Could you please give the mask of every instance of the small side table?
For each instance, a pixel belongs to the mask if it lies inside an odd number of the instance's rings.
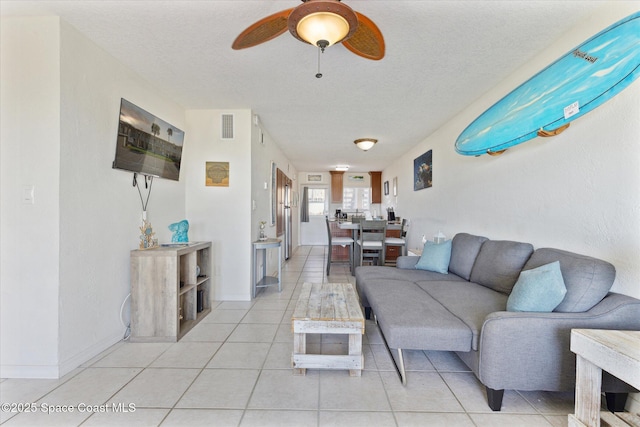
[[[281,276],[282,254],[281,239],[270,238],[266,240],[260,241],[260,240],[252,242],[253,248],[253,252],[252,281],[253,287],[252,292],[253,298],[256,298],[257,290],[259,288],[277,285],[280,293],[281,291]],[[266,250],[272,248],[278,248],[278,277],[268,276],[266,274],[266,265],[267,263]],[[263,260],[262,279],[257,282],[257,254],[258,250],[262,250],[264,255]]]
[[[576,381],[575,414],[569,414],[568,425],[572,427],[600,427],[601,416],[610,415],[606,412],[600,413],[601,395],[601,381],[602,369],[636,388],[640,388],[640,331],[576,329],[572,329],[570,349],[576,354]]]

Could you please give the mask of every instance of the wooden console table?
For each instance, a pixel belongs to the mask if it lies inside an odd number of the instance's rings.
[[[599,427],[601,419],[601,391],[602,369],[640,390],[640,331],[580,329],[573,329],[571,333],[571,351],[576,353],[576,383],[575,414],[569,414],[569,427]],[[609,413],[603,413],[602,416],[614,416]]]

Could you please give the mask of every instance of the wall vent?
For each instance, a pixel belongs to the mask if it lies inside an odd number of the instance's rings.
[[[234,138],[234,114],[221,114],[221,139],[229,140]]]

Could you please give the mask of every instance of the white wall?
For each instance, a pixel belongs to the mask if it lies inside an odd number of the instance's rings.
[[[55,18],[2,18],[2,171],[1,192],[2,196],[1,347],[1,377],[59,377],[121,339],[125,331],[120,320],[120,307],[129,291],[129,251],[138,247],[141,206],[137,190],[131,186],[133,174],[111,169],[115,151],[120,97],[125,98],[184,130],[184,110],[66,24]],[[178,182],[155,179],[148,208],[149,218],[161,242],[169,240],[168,224],[185,217],[184,181]],[[35,205],[24,205],[20,202],[24,184],[35,185]]]
[[[463,231],[486,236],[493,239],[506,239],[530,242],[536,247],[555,247],[604,259],[612,263],[617,268],[617,278],[612,290],[640,298],[640,153],[640,80],[636,82],[605,104],[573,122],[567,131],[553,138],[537,138],[515,147],[498,157],[482,156],[477,158],[458,155],[454,150],[454,141],[470,122],[513,89],[553,61],[608,25],[632,13],[638,2],[612,2],[560,40],[462,112],[440,129],[383,171],[382,181],[398,178],[398,197],[384,197],[383,208],[394,206],[397,215],[410,218],[409,248],[418,247],[423,232],[430,238],[441,229],[448,237]],[[413,160],[429,149],[433,149],[433,187],[414,192],[412,182]]]
[[[133,173],[111,169],[114,158],[119,115],[120,99],[124,98],[180,129],[184,129],[184,110],[108,54],[63,21],[61,35],[61,101],[60,202],[60,363],[62,372],[67,372],[123,337],[124,330],[120,320],[120,307],[130,289],[129,250],[138,248],[142,205],[138,191],[132,185]],[[185,217],[184,184],[184,170],[180,182],[154,178],[146,214],[160,242],[169,242],[171,234],[167,226]],[[145,189],[142,181],[143,197]]]
[[[186,182],[186,216],[190,223],[190,240],[203,240],[212,241],[213,289],[212,296],[213,300],[234,300],[247,301],[251,299],[251,268],[252,249],[251,242],[257,240],[259,221],[267,221],[267,236],[276,238],[276,228],[270,225],[271,161],[293,180],[297,174],[286,157],[266,132],[255,125],[252,110],[225,110],[190,110],[186,112],[187,124],[185,143],[188,147],[183,158],[183,171]],[[205,165],[207,161],[229,162],[229,187],[205,187]],[[220,126],[222,113],[234,115],[234,140],[221,140]],[[268,275],[277,270],[277,253],[268,250],[267,265]],[[298,217],[294,209],[293,218],[293,241],[297,243]],[[264,189],[265,181],[268,188]]]
[[[183,158],[183,169],[186,182],[186,213],[190,224],[189,239],[212,241],[212,276],[213,288],[212,297],[216,300],[250,300],[251,243],[252,239],[250,223],[251,219],[251,110],[191,110],[186,112],[187,126],[184,144],[189,146]],[[207,161],[229,162],[229,187],[205,187],[205,165]],[[235,133],[233,140],[222,140],[220,128],[222,113],[234,115]]]
[[[60,117],[60,85],[59,62],[60,51],[59,22],[57,18],[3,19],[1,25],[0,73],[2,80],[0,119],[1,202],[0,211],[0,328],[1,377],[5,378],[25,373],[35,377],[57,377],[58,352],[59,233]],[[35,187],[35,204],[22,204],[22,190],[25,185]]]
[[[302,197],[298,192],[297,183],[297,172],[288,159],[271,137],[266,129],[264,129],[258,118],[258,124],[253,123],[252,132],[251,159],[252,182],[251,199],[252,204],[251,223],[251,240],[254,241],[258,238],[260,221],[266,221],[266,233],[268,237],[275,238],[277,233],[276,225],[271,225],[271,195],[272,191],[271,170],[271,163],[274,162],[277,168],[281,170],[286,176],[292,180],[292,190],[296,192],[298,200]],[[292,254],[299,243],[299,206],[294,206],[295,201],[292,194],[291,206],[292,222]],[[277,270],[277,252],[273,250],[267,250],[267,275],[273,275]],[[259,258],[257,265],[260,273],[263,260]],[[265,189],[265,182],[268,187]],[[258,280],[262,277],[258,276]]]

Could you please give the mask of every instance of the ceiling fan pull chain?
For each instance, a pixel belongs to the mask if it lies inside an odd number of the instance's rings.
[[[322,74],[320,71],[320,63],[321,49],[322,49],[319,45],[318,48],[318,71],[315,77],[319,79],[322,78]]]

